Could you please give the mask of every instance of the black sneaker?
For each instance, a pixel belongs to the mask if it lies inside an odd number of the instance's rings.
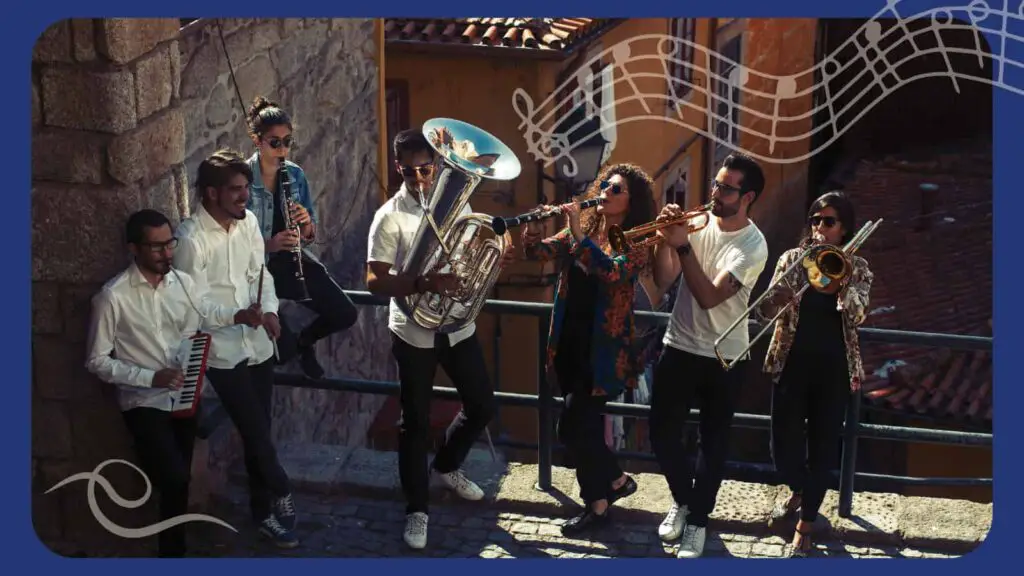
[[[278,548],[294,548],[298,546],[299,542],[293,533],[282,526],[278,520],[273,514],[262,521],[259,528],[259,532],[273,542]]]
[[[301,354],[301,367],[305,375],[312,380],[318,380],[323,378],[325,373],[322,367],[317,360],[314,347],[310,346],[302,349]]]
[[[274,501],[274,515],[285,529],[291,531],[295,530],[297,516],[292,495],[287,495]]]

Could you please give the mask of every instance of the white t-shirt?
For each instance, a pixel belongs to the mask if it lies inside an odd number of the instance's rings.
[[[390,274],[396,275],[403,265],[410,251],[424,214],[417,200],[408,192],[403,184],[397,193],[378,209],[371,224],[369,236],[367,261],[391,264]],[[389,308],[389,329],[410,345],[419,348],[434,348],[435,331],[424,329],[407,318],[398,305],[396,299],[392,297]],[[453,346],[473,335],[475,331],[475,322],[448,335],[449,345]],[[470,214],[471,210],[468,202],[460,215]]]
[[[708,226],[690,236],[691,258],[695,255],[708,278],[714,281],[724,269],[728,271],[743,284],[737,293],[711,309],[702,309],[690,291],[685,279],[680,281],[675,302],[664,340],[665,345],[697,355],[715,358],[714,342],[748,307],[751,290],[765,267],[768,255],[767,240],[753,222],[738,231],[726,232],[720,229],[717,218],[712,218]],[[736,358],[749,345],[749,330],[745,324],[736,328],[720,346],[720,350],[727,361]]]

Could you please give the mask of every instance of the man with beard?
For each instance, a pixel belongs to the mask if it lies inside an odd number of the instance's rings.
[[[234,150],[220,150],[204,160],[197,169],[196,186],[201,202],[194,215],[182,223],[178,231],[179,242],[174,263],[198,280],[208,283],[214,300],[223,305],[234,306],[257,302],[263,306],[263,329],[234,326],[214,331],[209,355],[207,376],[222,404],[241,436],[250,493],[250,512],[261,533],[279,547],[292,548],[299,544],[294,534],[296,515],[288,476],[280,463],[271,436],[271,406],[275,360],[275,339],[279,336],[278,301],[272,276],[264,271],[264,241],[255,215],[246,209],[253,174],[246,160]]]
[[[115,385],[124,420],[135,441],[135,446],[143,470],[159,490],[161,521],[187,513],[191,458],[196,428],[196,417],[171,417],[171,411],[177,392],[184,383],[183,367],[177,356],[183,344],[198,330],[241,324],[257,327],[262,323],[262,312],[257,304],[247,308],[222,306],[209,299],[206,285],[186,273],[171,269],[172,256],[176,243],[169,219],[160,212],[144,209],[131,215],[126,226],[126,240],[134,261],[129,267],[107,282],[92,301],[92,317],[88,336],[86,368],[103,381]],[[186,551],[184,526],[178,525],[161,532],[158,539],[159,557],[182,557]]]
[[[664,340],[665,346],[654,371],[649,425],[652,447],[675,500],[659,529],[659,536],[668,542],[682,536],[678,558],[696,558],[703,553],[708,518],[713,510],[725,470],[730,430],[746,360],[740,362],[729,372],[723,368],[715,353],[714,340],[747,309],[751,290],[766,265],[768,250],[764,235],[748,217],[749,208],[761,194],[765,181],[761,167],[752,159],[738,154],[727,157],[711,184],[713,205],[708,226],[690,235],[686,223],[667,227],[657,233],[665,240],[655,251],[654,281],[664,290],[683,274]],[[683,444],[683,427],[695,399],[700,408],[699,436],[700,451],[695,474],[694,466],[695,446]],[[750,341],[748,331],[740,329],[719,345],[724,356],[731,361],[744,351]],[[680,207],[670,204],[663,209],[660,218],[677,218],[681,213]]]

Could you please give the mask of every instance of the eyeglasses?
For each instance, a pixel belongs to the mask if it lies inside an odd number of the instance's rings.
[[[421,176],[429,176],[433,170],[433,164],[424,164],[417,166],[402,166],[400,170],[403,176],[408,177],[413,177],[418,174]]]
[[[741,189],[719,181],[712,179],[710,183],[710,190],[714,191],[716,190],[720,190],[725,193],[741,192]]]
[[[612,183],[607,180],[602,180],[599,185],[600,190],[605,191],[603,190],[610,189],[611,194],[615,195],[622,194],[623,190],[620,184]]]
[[[176,248],[178,242],[178,238],[173,238],[167,242],[159,243],[143,242],[138,245],[149,251],[155,253],[159,253],[168,249],[172,250]]]
[[[282,138],[273,137],[268,140],[268,144],[274,149],[278,149],[282,147],[289,148],[293,147],[294,141],[291,135]]]
[[[832,216],[822,216],[816,215],[809,218],[809,223],[812,228],[817,227],[824,222],[825,228],[830,228],[834,227],[837,223],[837,218]]]

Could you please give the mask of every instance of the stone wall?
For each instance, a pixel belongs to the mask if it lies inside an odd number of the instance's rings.
[[[85,482],[76,482],[48,495],[41,493],[72,474],[89,471],[109,458],[135,459],[110,386],[103,385],[84,370],[84,346],[92,296],[105,281],[127,265],[122,224],[131,212],[146,207],[159,209],[177,221],[184,196],[184,119],[177,99],[178,53],[178,22],[172,19],[112,20],[64,20],[53,25],[38,39],[33,56],[33,141],[32,219],[33,375],[32,420],[33,521],[39,537],[55,550],[71,554],[86,550],[127,552],[133,543],[108,534],[98,526],[88,508]],[[143,492],[142,480],[124,466],[103,471],[124,498],[139,498]],[[150,509],[125,512],[99,492],[98,501],[105,514],[122,525],[139,525]]]
[[[366,244],[370,221],[380,201],[376,174],[379,134],[377,115],[379,89],[373,19],[213,19],[197,21],[184,29],[180,39],[181,105],[185,118],[185,166],[192,175],[202,158],[221,146],[233,147],[248,156],[255,150],[246,132],[244,112],[258,94],[280,103],[292,116],[297,145],[291,158],[303,166],[310,183],[320,224],[315,252],[319,253],[340,285],[347,289],[364,289]],[[274,422],[277,441],[337,444],[360,444],[383,398],[357,394],[278,388],[275,393]],[[318,352],[328,377],[395,379],[391,366],[384,309],[361,307],[359,322],[347,332],[322,343]],[[287,318],[305,323],[308,315],[290,308]],[[230,64],[239,88],[232,82]]]
[[[111,457],[137,462],[111,388],[84,371],[84,348],[91,298],[102,284],[128,264],[122,229],[127,215],[146,206],[161,210],[176,222],[189,215],[190,180],[201,157],[223,145],[250,152],[214,22],[200,21],[181,31],[179,19],[87,19],[58,21],[41,35],[34,50],[32,93],[33,350],[32,441],[33,523],[42,541],[59,553],[88,555],[150,553],[151,538],[141,542],[115,537],[99,526],[88,508],[85,482],[76,482],[46,495],[45,491],[72,474],[90,471]],[[293,112],[301,148],[294,154],[311,179],[322,225],[319,250],[344,288],[361,288],[367,230],[377,202],[377,63],[373,20],[224,20],[225,39],[243,95],[248,102],[259,92],[278,100]],[[359,444],[380,400],[333,393],[277,390],[275,410],[278,437],[282,440]],[[324,344],[320,352],[329,375],[390,379],[385,323],[365,308],[356,327]],[[198,443],[195,471],[202,485],[238,455],[236,436],[229,424],[213,445]],[[143,509],[122,510],[99,490],[97,501],[103,513],[122,526],[142,526],[155,520],[152,500]],[[143,496],[143,480],[123,465],[103,470],[121,497],[132,499]]]

